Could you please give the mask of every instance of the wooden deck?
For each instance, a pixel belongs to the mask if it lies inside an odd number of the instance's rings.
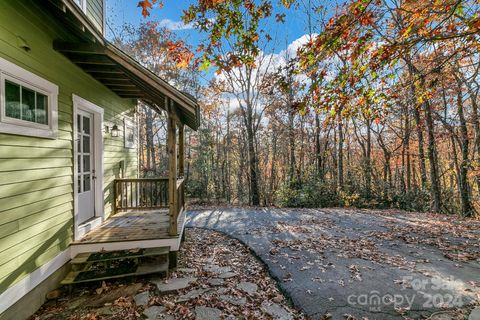
[[[110,217],[99,227],[89,232],[77,243],[81,244],[96,243],[119,242],[145,240],[168,239],[179,237],[169,235],[169,214],[168,209],[158,209],[156,210],[120,212]],[[185,215],[184,213],[179,216],[177,226],[178,234],[182,234],[182,230],[184,223]]]

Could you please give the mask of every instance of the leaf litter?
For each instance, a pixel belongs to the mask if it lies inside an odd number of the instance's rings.
[[[46,302],[29,320],[37,320],[51,319],[90,320],[106,319],[111,320],[125,320],[146,318],[143,314],[148,308],[154,307],[163,311],[157,319],[196,319],[195,307],[206,307],[220,310],[223,318],[238,317],[249,320],[258,319],[272,320],[275,316],[266,312],[265,304],[274,306],[293,319],[303,320],[308,318],[291,305],[278,288],[276,282],[270,277],[266,268],[243,244],[220,233],[201,229],[186,229],[186,240],[183,244],[179,253],[179,265],[177,272],[171,273],[169,280],[192,275],[195,279],[188,288],[166,294],[159,293],[151,277],[138,278],[135,284],[127,280],[114,281],[76,287],[70,295],[65,290],[62,296],[57,299]],[[117,292],[119,288],[129,294],[122,295],[100,306],[93,307],[91,302],[100,300],[113,292]],[[135,294],[145,291],[150,292],[149,303],[144,306],[137,306],[134,301]],[[222,285],[212,285],[211,280],[221,276],[214,271],[222,272],[227,270],[235,276],[225,278]],[[247,281],[256,292],[247,293],[236,286]],[[135,285],[133,293],[127,289]]]

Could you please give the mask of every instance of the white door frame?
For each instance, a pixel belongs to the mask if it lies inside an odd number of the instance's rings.
[[[104,220],[104,202],[103,191],[104,169],[103,164],[104,160],[103,149],[103,121],[104,109],[74,94],[72,95],[73,103],[73,142],[74,152],[73,151],[74,169],[74,241],[78,240],[89,231],[99,226]],[[78,162],[76,154],[77,152],[77,111],[79,109],[93,114],[93,139],[94,161],[93,168],[95,171],[96,179],[94,179],[95,217],[82,224],[78,221]]]

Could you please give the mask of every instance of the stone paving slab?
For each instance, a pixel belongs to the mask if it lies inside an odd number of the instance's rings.
[[[152,282],[156,284],[158,290],[162,293],[168,293],[178,291],[185,288],[189,287],[191,282],[195,281],[197,279],[194,277],[185,277],[181,278],[172,278],[167,281],[167,283],[164,279],[156,280],[158,281],[153,280]]]
[[[244,282],[240,282],[237,286],[237,288],[245,292],[250,295],[254,295],[257,291],[258,287],[255,283],[248,282],[242,281]]]
[[[197,306],[196,308],[195,306],[195,319],[198,320],[220,320],[222,314],[221,310],[214,308],[201,306]]]

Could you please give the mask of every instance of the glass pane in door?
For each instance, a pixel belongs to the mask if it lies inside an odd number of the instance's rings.
[[[90,153],[90,137],[84,135],[83,138],[83,153]]]
[[[86,192],[91,190],[91,183],[90,174],[85,174],[83,177],[84,184],[83,186],[84,190],[82,191]]]
[[[91,153],[93,150],[93,143],[91,135],[91,131],[93,119],[93,116],[84,114],[83,113],[78,115],[77,121],[78,131],[78,143],[77,145],[78,161],[79,193],[84,193],[92,190],[93,186],[92,185],[93,181],[91,173],[93,162],[93,156]]]

